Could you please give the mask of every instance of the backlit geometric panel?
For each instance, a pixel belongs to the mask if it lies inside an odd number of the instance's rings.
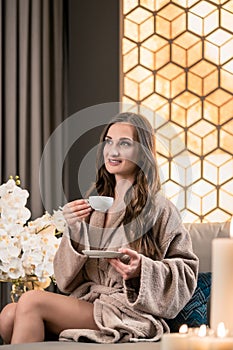
[[[157,153],[163,192],[177,205],[185,222],[209,222],[230,220],[233,213],[233,0],[122,0],[121,63],[121,100],[126,104],[125,109],[142,113],[149,119],[155,129]]]

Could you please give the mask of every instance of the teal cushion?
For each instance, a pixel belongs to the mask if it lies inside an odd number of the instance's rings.
[[[198,327],[203,324],[208,324],[208,319],[207,304],[209,300],[210,296],[211,288],[211,272],[205,273],[199,273],[197,282],[197,286],[193,295],[189,302],[185,306],[174,319],[165,319],[169,327],[171,332],[177,332],[182,324],[186,324],[190,327]]]

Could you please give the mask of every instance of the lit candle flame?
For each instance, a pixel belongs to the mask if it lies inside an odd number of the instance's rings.
[[[220,322],[217,327],[217,337],[223,338],[224,337],[227,335],[227,331],[223,322]]]
[[[198,332],[198,336],[201,337],[205,337],[207,333],[207,329],[206,325],[202,324],[204,325],[201,325]]]
[[[187,324],[185,324],[181,325],[181,327],[179,329],[179,333],[182,334],[187,334],[188,332],[188,328]]]
[[[230,237],[233,238],[233,217],[232,217],[230,225]]]

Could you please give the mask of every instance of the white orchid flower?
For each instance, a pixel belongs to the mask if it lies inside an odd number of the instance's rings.
[[[52,215],[53,221],[53,222],[59,232],[64,232],[65,226],[66,228],[66,222],[64,217],[63,214],[62,210],[57,210],[56,212],[54,209],[53,213],[53,217]]]
[[[7,183],[0,186],[0,198],[1,196],[0,205],[1,209],[2,209],[7,206],[13,208],[20,208],[25,206],[29,195],[28,191],[26,190],[21,189],[20,187],[16,185],[15,181],[13,179],[9,179]]]
[[[2,241],[4,244],[8,241],[9,241],[10,238],[6,230],[2,229],[0,229],[0,245]]]
[[[61,210],[53,211],[53,216],[47,212],[40,217],[32,221],[28,222],[31,215],[30,209],[26,208],[26,204],[29,192],[21,188],[17,185],[15,180],[11,179],[4,184],[0,186],[0,278],[7,279],[20,279],[29,276],[35,276],[42,281],[46,281],[54,275],[53,264],[54,257],[61,241],[61,237],[57,239],[56,232],[64,232],[66,226],[66,222]]]
[[[24,225],[29,218],[30,218],[31,214],[30,210],[24,207],[22,208],[17,208],[5,206],[2,208],[1,217],[2,219],[8,222],[8,224],[13,223],[17,223],[23,225]]]
[[[23,235],[21,238],[21,246],[24,252],[29,251],[31,251],[34,247],[34,249],[39,246],[40,242],[40,239],[35,235],[31,235],[32,234],[28,235]]]
[[[41,253],[40,249],[36,248],[36,249],[29,251],[24,252],[21,259],[22,259],[23,263],[24,266],[35,265],[36,265],[42,262],[43,258],[42,254]]]
[[[38,265],[42,263],[43,259],[43,257],[40,251],[38,250],[32,250],[24,253],[23,254],[22,259],[22,263],[25,270],[26,274],[30,275],[35,274],[35,270]]]
[[[14,189],[16,185],[14,180],[12,179],[11,179],[7,181],[7,183],[1,185],[0,188],[0,197],[4,197],[7,193],[12,192],[13,192]]]
[[[35,271],[36,276],[38,276],[39,281],[43,282],[47,280],[48,277],[53,275],[54,271],[53,268],[53,264],[51,263],[47,263],[45,264],[43,263],[36,266]]]
[[[0,248],[0,260],[4,262],[8,261],[12,258],[18,258],[21,252],[21,248],[17,241],[13,240],[15,239],[10,238],[7,242],[5,239],[5,244],[2,242],[1,241]]]
[[[8,249],[7,249],[4,247],[0,246],[0,260],[2,263],[6,263],[9,262],[9,261],[11,257],[10,257]]]
[[[6,220],[2,220],[2,223],[5,231],[8,236],[20,237],[23,231],[24,231],[24,228],[21,224],[13,222]]]
[[[13,279],[17,279],[25,276],[25,273],[22,264],[21,260],[18,258],[11,258],[9,262],[5,263],[3,263],[1,267],[0,266],[1,270],[7,274],[9,278]]]
[[[10,256],[15,258],[19,257],[21,250],[21,248],[17,246],[17,242],[15,245],[14,242],[12,242],[8,245],[7,249],[9,253]]]
[[[52,218],[50,214],[47,213],[42,216],[43,217],[38,218],[33,221],[30,221],[28,224],[29,229],[35,233],[39,232],[40,231],[46,227],[52,224]]]

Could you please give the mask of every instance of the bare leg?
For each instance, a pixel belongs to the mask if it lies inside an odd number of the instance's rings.
[[[71,297],[44,291],[28,291],[22,295],[18,302],[16,312],[11,344],[34,342],[44,341],[44,325],[46,322],[46,326],[52,333],[59,334],[62,330],[70,328],[85,328],[97,330],[98,328],[93,317],[93,304]]]
[[[10,344],[12,336],[14,324],[15,315],[17,304],[18,303],[11,303],[7,305],[6,305],[1,312],[0,317],[0,333],[3,340],[5,344]]]

